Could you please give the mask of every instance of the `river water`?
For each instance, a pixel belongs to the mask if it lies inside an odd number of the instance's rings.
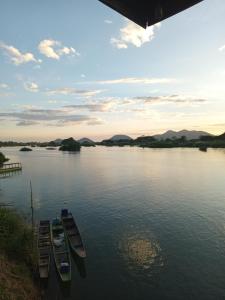
[[[50,278],[46,292],[46,299],[96,299],[100,300],[175,299],[225,299],[225,150],[210,150],[203,152],[196,149],[147,149],[124,147],[98,147],[82,149],[80,153],[71,154],[37,148],[33,148],[33,152],[20,152],[18,148],[0,148],[13,162],[22,162],[23,170],[11,176],[0,179],[0,201],[10,202],[29,219],[30,205],[29,181],[32,181],[36,220],[59,216],[61,208],[67,208],[72,211],[83,237],[88,257],[84,262],[73,257],[72,262],[73,266],[72,281],[69,286],[61,286],[52,263]]]

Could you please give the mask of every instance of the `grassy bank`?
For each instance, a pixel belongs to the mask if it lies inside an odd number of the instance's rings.
[[[38,289],[34,283],[33,278],[36,262],[35,246],[33,249],[33,237],[31,229],[20,215],[14,211],[6,208],[0,207],[0,300],[27,300],[34,299],[32,300],[40,299]]]

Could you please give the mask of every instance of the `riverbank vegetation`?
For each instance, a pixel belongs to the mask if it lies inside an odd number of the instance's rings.
[[[110,139],[111,140],[104,140],[101,142],[97,143],[98,145],[109,146],[136,146],[145,148],[171,148],[180,147],[199,148],[203,147],[208,148],[225,148],[225,132],[224,134],[217,136],[203,136],[198,139],[195,139],[189,140],[184,136],[177,138],[158,139],[152,136],[145,136],[139,137],[133,140],[120,140],[114,141]]]
[[[9,159],[5,157],[3,153],[0,152],[0,168],[2,166],[4,162],[8,161]]]
[[[34,299],[32,300],[40,299],[38,288],[34,285],[33,275],[36,268],[36,259],[37,259],[33,236],[31,228],[25,223],[24,218],[13,210],[0,206],[0,300],[27,300]]]

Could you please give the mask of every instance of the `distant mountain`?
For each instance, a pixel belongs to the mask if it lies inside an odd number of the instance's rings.
[[[225,140],[225,133],[222,134],[218,136],[216,137],[221,140]]]
[[[52,142],[56,145],[59,146],[60,146],[63,140],[61,139],[57,139]]]
[[[194,131],[184,130],[178,131],[168,130],[168,131],[162,134],[154,135],[154,139],[155,138],[158,140],[163,140],[167,139],[180,138],[183,136],[185,136],[187,140],[198,139],[202,136],[210,136],[212,135],[208,133],[203,131]]]
[[[113,141],[117,141],[124,140],[124,141],[127,140],[132,140],[132,138],[126,135],[114,135],[114,136],[109,139],[109,140]]]
[[[86,143],[92,144],[95,144],[95,142],[88,138],[84,138],[86,137],[80,139],[77,141],[81,144]]]

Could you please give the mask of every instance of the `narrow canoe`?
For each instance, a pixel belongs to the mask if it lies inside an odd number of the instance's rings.
[[[66,234],[72,250],[76,253],[79,257],[84,258],[86,257],[86,251],[77,225],[73,217],[72,213],[69,213],[67,209],[63,209],[61,212],[61,218],[65,231]]]
[[[50,228],[50,221],[46,220],[42,220],[44,221],[40,221],[38,231],[37,248],[38,246],[38,264],[39,274],[41,279],[48,279],[49,275],[50,261],[51,251],[51,247]]]
[[[59,219],[55,219],[52,221],[51,230],[51,236],[52,240],[53,252],[56,268],[60,277],[63,282],[67,282],[71,280],[71,264],[69,248],[68,242],[64,232],[64,228],[61,221]]]

